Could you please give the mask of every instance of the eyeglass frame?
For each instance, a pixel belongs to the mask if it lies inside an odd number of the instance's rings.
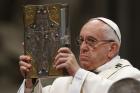
[[[91,36],[89,36],[84,39],[86,40],[83,39],[82,41],[81,37],[78,39],[77,40],[78,45],[81,46],[84,41],[86,42],[84,43],[91,47],[95,48],[96,45],[100,42],[108,43],[109,42],[116,42],[113,40],[99,40]]]

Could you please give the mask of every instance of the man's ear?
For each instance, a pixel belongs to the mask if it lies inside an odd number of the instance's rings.
[[[115,42],[111,42],[110,49],[109,48],[108,58],[112,58],[118,54],[120,46]]]

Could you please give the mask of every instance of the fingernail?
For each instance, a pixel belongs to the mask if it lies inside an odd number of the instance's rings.
[[[28,64],[28,67],[31,67],[31,64]]]

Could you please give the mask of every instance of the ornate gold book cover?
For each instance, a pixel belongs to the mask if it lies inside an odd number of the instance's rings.
[[[27,76],[25,77],[30,78],[37,78],[47,76],[61,76],[66,74],[67,73],[63,70],[57,71],[53,68],[53,61],[58,49],[63,46],[67,46],[70,47],[70,37],[68,17],[68,5],[66,4],[47,4],[45,5],[28,5],[24,6],[24,27],[25,31],[24,36],[24,45],[25,55],[27,55],[31,56],[32,60],[31,65],[32,63],[32,68],[30,74]]]

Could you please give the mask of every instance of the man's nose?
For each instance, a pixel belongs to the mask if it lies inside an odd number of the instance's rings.
[[[88,46],[86,42],[84,41],[83,41],[80,46],[80,52],[83,53],[88,51]]]

